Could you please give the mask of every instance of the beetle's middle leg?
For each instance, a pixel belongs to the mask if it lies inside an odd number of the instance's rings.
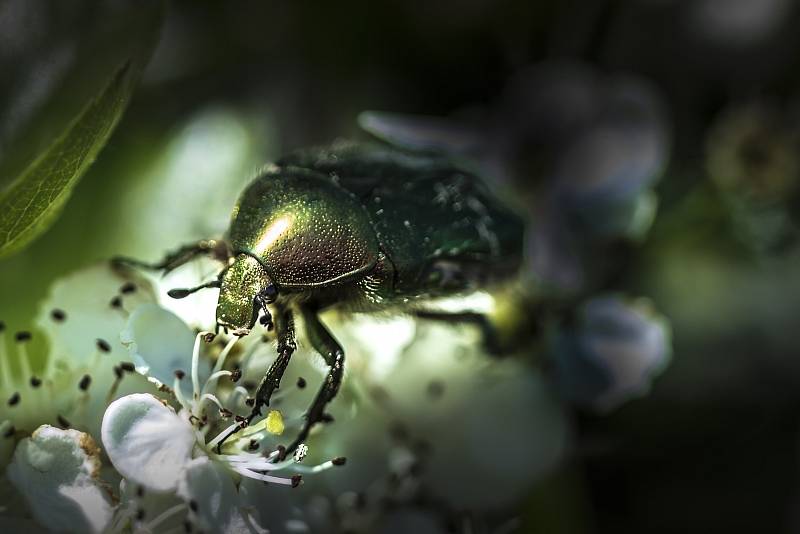
[[[275,314],[274,321],[278,343],[277,349],[278,355],[259,384],[255,395],[253,408],[247,420],[248,424],[256,417],[261,414],[262,407],[269,405],[272,394],[279,386],[282,377],[296,348],[294,324],[292,312],[287,309],[281,309]]]
[[[312,428],[318,423],[325,419],[324,411],[328,403],[332,401],[337,394],[343,379],[345,355],[342,348],[319,319],[315,310],[308,308],[302,308],[301,311],[307,336],[314,349],[322,356],[329,367],[329,370],[308,412],[303,426],[299,434],[286,451],[292,451],[307,438]]]
[[[153,270],[163,270],[165,274],[186,263],[202,255],[208,255],[220,261],[226,261],[230,255],[229,247],[224,241],[209,239],[185,245],[167,254],[162,260],[152,263],[146,262],[132,258],[124,257],[114,257],[112,260],[112,265],[119,266],[121,265]]]

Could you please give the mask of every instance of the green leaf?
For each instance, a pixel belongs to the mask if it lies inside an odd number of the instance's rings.
[[[45,95],[32,105],[24,94],[6,99],[0,107],[12,112],[29,105],[22,114],[27,120],[3,140],[0,164],[0,200],[0,258],[19,251],[36,238],[54,222],[78,182],[102,149],[123,113],[155,43],[164,4],[159,0],[152,0],[114,13],[115,18],[104,20],[99,30],[93,32],[79,27],[74,40],[51,43],[50,52],[64,45],[70,52],[67,68],[52,76]],[[33,66],[29,74],[34,82],[41,73]]]

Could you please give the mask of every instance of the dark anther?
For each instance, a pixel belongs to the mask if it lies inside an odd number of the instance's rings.
[[[332,460],[332,464],[335,466],[342,466],[346,464],[346,457],[337,457]]]
[[[383,388],[379,386],[375,386],[369,389],[369,393],[373,400],[374,400],[378,403],[383,404],[387,402],[390,398],[388,392]]]
[[[421,462],[415,460],[409,467],[407,473],[410,477],[417,478],[422,474],[423,470],[423,466]]]
[[[145,510],[141,508],[138,508],[136,512],[136,518],[138,521],[142,521],[145,517]]]
[[[216,334],[209,332],[208,332],[204,334],[203,339],[206,343],[210,343],[214,341]]]
[[[233,382],[237,382],[241,379],[242,375],[242,372],[240,368],[237,368],[233,370],[231,375],[230,376],[231,381]]]
[[[405,425],[399,422],[396,422],[389,427],[389,431],[391,436],[395,441],[402,442],[406,441],[409,437],[409,433]]]
[[[59,414],[57,417],[58,424],[64,429],[67,429],[71,427],[70,423],[66,418]]]
[[[417,440],[413,445],[413,449],[416,454],[420,456],[424,456],[430,454],[432,449],[432,445],[428,442],[423,440]]]
[[[444,393],[444,383],[438,380],[434,380],[429,383],[427,387],[427,393],[431,399],[436,400],[440,398]]]
[[[306,380],[302,377],[298,377],[297,382],[297,386],[299,389],[303,389],[305,388],[307,384]]]
[[[122,308],[122,299],[120,296],[116,296],[112,298],[110,302],[110,306],[117,309]]]
[[[230,418],[233,414],[231,411],[225,408],[221,408],[219,411],[220,416],[224,418]]]
[[[66,318],[66,314],[63,310],[57,309],[53,309],[51,312],[51,317],[54,321],[59,322],[63,322]]]
[[[6,331],[5,330],[6,327],[4,322],[0,321],[0,332]]]
[[[194,512],[197,512],[198,510],[198,505],[196,501],[194,500],[190,500],[189,505],[190,509]]]
[[[97,339],[96,341],[96,345],[98,349],[102,352],[107,353],[111,352],[111,348],[110,344],[106,341],[102,339]]]
[[[238,423],[243,424],[245,427],[248,421],[247,418],[239,415],[235,415],[234,420]]]
[[[132,282],[127,282],[123,285],[122,285],[119,291],[123,294],[127,294],[134,293],[137,289],[136,285]]]
[[[30,379],[30,384],[33,388],[37,388],[41,386],[42,382],[42,380],[36,376],[32,376]]]
[[[301,484],[302,480],[302,476],[300,475],[294,475],[291,477],[292,487],[295,488],[297,487]]]
[[[10,438],[14,436],[16,432],[15,426],[11,425],[4,433],[4,437],[6,438]]]
[[[83,391],[86,391],[89,387],[91,383],[91,376],[87,374],[85,374],[81,379],[79,383],[79,389]]]
[[[182,370],[178,369],[174,371],[174,373],[175,377],[179,380],[182,380],[185,376],[185,372]]]
[[[8,400],[7,402],[9,406],[14,406],[18,404],[20,402],[21,398],[19,392],[14,392]]]
[[[139,485],[136,489],[136,496],[140,498],[144,497],[145,489],[143,486]]]
[[[27,331],[20,331],[15,334],[15,340],[18,342],[25,342],[29,341],[32,337],[31,333]]]
[[[254,406],[255,402],[255,399],[251,397],[249,397],[245,400],[245,404],[250,407]]]
[[[258,450],[259,446],[260,446],[259,442],[255,439],[251,439],[248,445],[248,449],[252,451]]]
[[[264,315],[259,318],[259,321],[262,326],[267,326],[272,323],[271,322],[269,317],[265,315]]]
[[[277,459],[278,461],[282,461],[285,459],[286,455],[286,447],[282,445],[278,445],[277,449],[276,449],[278,453],[277,455]]]
[[[123,371],[131,373],[135,372],[135,365],[131,362],[120,362],[119,366]]]
[[[117,379],[120,380],[123,378],[123,371],[121,367],[119,366],[113,366],[113,371]]]

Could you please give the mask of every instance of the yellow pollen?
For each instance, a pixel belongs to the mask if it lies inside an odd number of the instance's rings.
[[[270,433],[276,435],[281,435],[283,432],[285,427],[282,415],[280,411],[276,410],[271,410],[268,414],[266,421],[266,430]]]

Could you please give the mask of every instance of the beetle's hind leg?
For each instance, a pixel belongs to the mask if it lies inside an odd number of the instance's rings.
[[[495,356],[501,356],[504,351],[496,328],[487,316],[483,314],[475,312],[451,312],[432,310],[416,310],[412,312],[415,317],[426,320],[431,320],[454,324],[469,324],[477,326],[480,330],[484,346],[488,353]]]
[[[176,250],[169,253],[161,260],[157,262],[151,263],[132,258],[124,257],[114,257],[111,261],[113,266],[117,267],[122,266],[128,266],[152,270],[163,270],[165,274],[182,265],[202,255],[207,255],[224,262],[230,257],[230,251],[228,245],[224,241],[211,239],[209,240],[203,240],[193,243],[185,245]]]
[[[299,434],[286,451],[293,451],[300,444],[306,440],[312,428],[318,423],[325,419],[325,409],[338,393],[343,377],[345,356],[342,348],[321,322],[313,309],[302,308],[302,314],[307,336],[314,349],[322,356],[329,367],[328,372],[308,412],[303,426]]]

